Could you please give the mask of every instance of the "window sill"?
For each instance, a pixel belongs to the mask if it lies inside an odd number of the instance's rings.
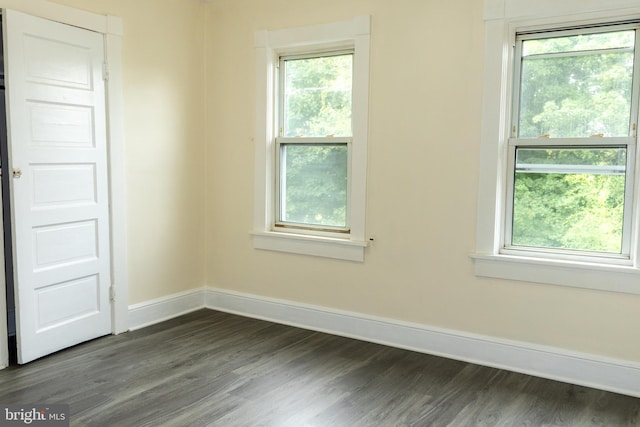
[[[249,233],[253,236],[253,248],[260,249],[300,254],[330,258],[360,262],[364,262],[364,250],[367,246],[367,242],[325,237],[303,235],[279,232],[259,231],[253,231]]]
[[[473,253],[469,256],[475,260],[475,272],[478,276],[565,286],[633,294],[640,294],[640,269],[635,267],[559,260],[551,260],[517,256]]]

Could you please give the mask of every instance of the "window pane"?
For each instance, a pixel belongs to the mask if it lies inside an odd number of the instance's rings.
[[[523,138],[529,138],[547,135],[553,138],[586,137],[597,134],[610,137],[629,135],[633,65],[634,57],[633,50],[635,30],[579,36],[572,36],[523,41],[523,53],[521,75],[519,127],[518,135]]]
[[[346,227],[347,195],[347,175],[348,149],[346,144],[281,144],[281,168],[280,221],[316,226],[321,225],[327,226]]]
[[[622,252],[622,238],[626,159],[626,148],[518,148],[516,154],[513,213],[512,245],[618,253]]]
[[[305,136],[303,137],[351,136],[352,84],[353,54],[300,59],[285,60],[284,93],[284,111],[283,136],[288,137]]]
[[[635,30],[625,30],[625,31],[585,34],[551,38],[527,40],[523,41],[523,56],[527,56],[554,53],[587,51],[609,49],[633,48],[635,41]]]

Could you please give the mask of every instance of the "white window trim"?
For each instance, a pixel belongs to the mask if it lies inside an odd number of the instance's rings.
[[[364,261],[364,251],[367,244],[365,237],[365,212],[368,117],[369,71],[370,16],[360,16],[351,20],[313,26],[270,31],[263,30],[255,33],[256,63],[256,103],[254,221],[252,235],[254,248],[310,255],[354,261]],[[335,48],[346,47],[354,49],[352,118],[353,136],[351,151],[349,233],[342,237],[330,237],[319,235],[298,234],[285,231],[274,231],[275,205],[275,155],[274,144],[277,128],[275,120],[277,106],[275,88],[276,68],[280,55]]]
[[[485,24],[483,106],[479,178],[476,251],[470,255],[474,259],[476,275],[487,277],[636,294],[640,294],[640,275],[638,234],[640,195],[635,193],[633,227],[635,231],[630,247],[631,257],[627,265],[619,265],[575,259],[548,259],[535,256],[505,254],[500,252],[502,246],[506,196],[506,168],[509,131],[507,127],[511,116],[511,81],[513,70],[512,44],[516,31],[557,26],[577,25],[598,22],[610,22],[640,18],[640,7],[637,0],[609,0],[605,2],[594,0],[539,0],[534,2],[527,0],[485,0],[484,18]],[[636,173],[635,188],[640,188],[637,181],[640,174]]]

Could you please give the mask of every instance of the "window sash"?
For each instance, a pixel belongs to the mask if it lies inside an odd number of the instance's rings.
[[[277,137],[274,144],[275,154],[275,182],[274,218],[273,231],[282,231],[293,232],[301,234],[314,234],[331,237],[332,236],[342,236],[351,232],[349,223],[351,206],[351,179],[352,147],[353,139],[350,137]],[[282,148],[287,145],[332,146],[346,145],[347,149],[347,169],[345,227],[304,223],[282,220],[284,203],[282,199],[285,192],[283,188],[284,182],[283,176],[284,168],[282,164]]]
[[[541,138],[535,139],[525,138],[521,139],[513,138],[509,140],[508,147],[507,175],[505,205],[505,220],[503,228],[503,244],[500,252],[504,254],[513,254],[537,256],[541,254],[554,254],[562,256],[568,256],[572,259],[576,259],[589,261],[595,257],[606,258],[614,260],[631,260],[631,247],[633,219],[635,171],[636,157],[636,138],[630,137],[613,137],[611,138],[565,138],[561,139]],[[515,178],[518,168],[516,162],[517,148],[559,149],[620,148],[626,149],[626,166],[621,250],[620,254],[610,252],[568,249],[518,245],[513,244],[513,226],[514,212]],[[568,165],[564,168],[560,165],[555,165],[553,169],[567,173],[571,173],[577,169],[574,165]]]
[[[285,95],[286,61],[292,60],[320,58],[345,55],[352,55],[355,68],[355,49],[351,48],[345,49],[333,49],[284,55],[278,56],[277,103],[277,115],[278,135],[275,139],[274,148],[275,170],[274,200],[272,204],[274,208],[272,230],[300,234],[307,234],[330,237],[338,237],[342,238],[350,233],[351,204],[352,146],[353,140],[352,136],[334,136],[292,137],[284,137],[285,125]],[[283,220],[283,210],[284,204],[283,197],[285,193],[283,188],[284,184],[282,158],[282,146],[287,145],[338,145],[345,144],[347,148],[347,186],[345,227],[292,222]],[[355,84],[352,73],[352,99],[353,97],[353,88]]]
[[[634,29],[635,33],[633,73],[632,77],[631,102],[629,118],[629,135],[635,137],[637,133],[640,93],[639,89],[640,81],[640,56],[638,52],[640,48],[640,22],[602,25],[594,27],[585,27],[563,30],[540,31],[531,33],[516,34],[514,50],[514,66],[512,100],[511,123],[509,135],[513,138],[518,138],[520,131],[520,112],[522,76],[523,50],[523,42],[529,40],[557,38],[583,34],[607,33]],[[541,55],[531,55],[527,57],[529,61],[533,58],[571,56],[575,56],[594,53],[591,51],[577,51],[573,52],[552,53]],[[601,53],[619,52],[626,49],[602,49]],[[549,135],[549,139],[554,139],[553,135]]]
[[[277,99],[278,105],[277,109],[278,115],[278,137],[284,137],[285,131],[285,113],[286,69],[286,62],[292,60],[297,60],[321,58],[348,55],[352,55],[352,67],[355,67],[355,49],[341,49],[337,50],[333,50],[310,52],[298,54],[286,55],[281,55],[278,59],[278,84],[277,91],[278,95]],[[351,131],[353,134],[353,87],[354,83],[353,78],[354,72],[352,68],[351,94],[352,98],[352,122]]]
[[[595,256],[601,260],[608,259],[612,262],[627,262],[635,255],[631,253],[633,231],[633,210],[637,203],[634,197],[637,127],[639,96],[640,54],[640,24],[636,22],[592,28],[581,28],[556,31],[543,31],[525,34],[517,34],[514,49],[514,72],[513,77],[511,123],[509,131],[511,137],[506,145],[507,155],[506,184],[506,193],[504,199],[504,223],[502,229],[502,243],[499,252],[505,254],[531,256],[549,256],[565,259],[592,262]],[[634,60],[628,137],[595,137],[559,138],[548,137],[540,138],[519,138],[521,79],[523,56],[522,45],[525,40],[554,38],[589,33],[603,33],[619,31],[635,28]],[[551,149],[570,148],[626,148],[626,164],[621,253],[618,253],[513,245],[513,228],[515,185],[515,178],[519,168],[516,164],[516,153],[518,148],[547,148]],[[571,55],[571,52],[545,54],[544,56],[556,56]],[[559,171],[563,170],[562,165],[556,165],[553,169]],[[570,173],[572,168],[566,167],[564,173]],[[615,49],[607,49],[602,52],[619,51]],[[586,54],[579,50],[575,55]]]

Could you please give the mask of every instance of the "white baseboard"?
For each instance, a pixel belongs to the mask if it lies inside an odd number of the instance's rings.
[[[213,288],[207,288],[204,292],[204,305],[208,308],[240,315],[396,347],[550,379],[595,388],[633,396],[640,397],[640,363],[607,358],[590,354],[574,352],[552,347],[541,346],[523,342],[505,340],[458,331],[441,329],[385,318],[381,318],[323,307],[304,304]]]
[[[205,307],[204,303],[205,299],[205,288],[199,288],[193,290],[187,291],[140,303],[129,306],[129,313],[128,320],[129,330],[134,330],[170,319]]]
[[[640,397],[640,363],[603,357],[596,355],[569,351],[562,349],[438,328],[311,305],[212,288],[200,288],[129,306],[129,329],[134,330],[157,323],[203,308],[207,308],[298,327],[406,349],[492,367],[633,396]]]

